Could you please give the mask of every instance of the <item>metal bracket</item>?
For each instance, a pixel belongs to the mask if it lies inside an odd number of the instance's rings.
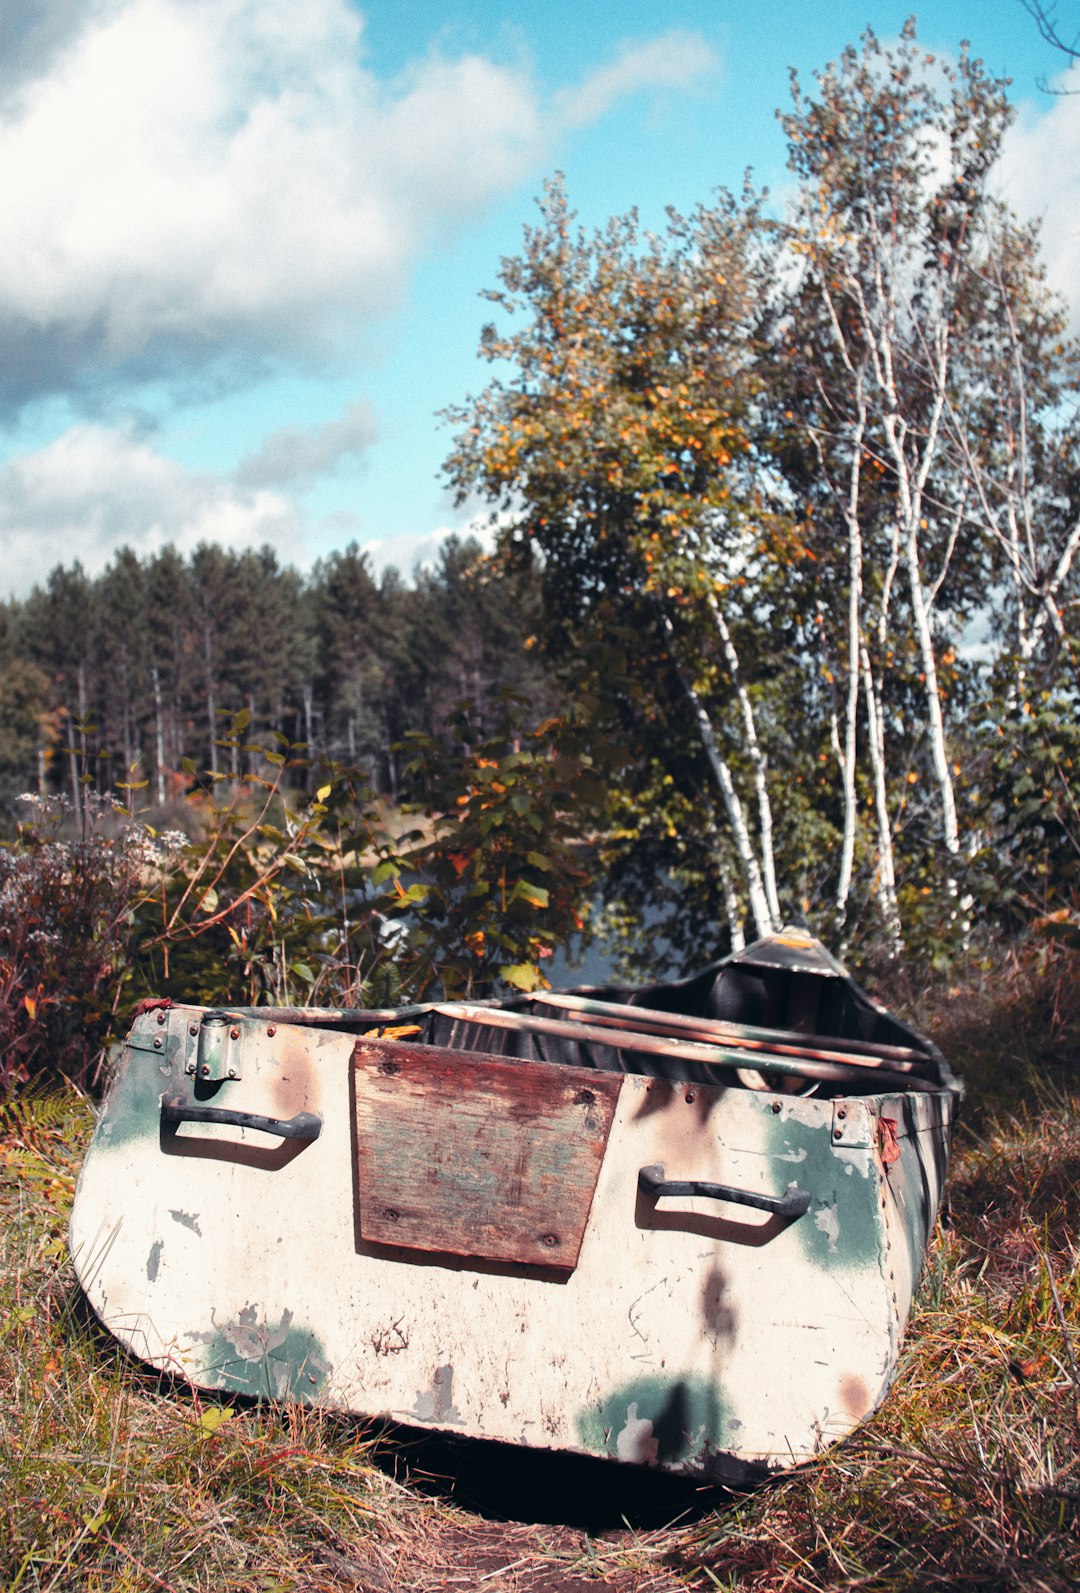
[[[872,1143],[871,1133],[872,1127],[871,1116],[864,1101],[849,1098],[835,1100],[832,1105],[831,1142],[835,1147],[868,1149]]]
[[[204,1013],[199,1025],[196,1046],[189,1052],[185,1065],[185,1072],[201,1081],[214,1082],[240,1079],[242,1075],[242,1023],[225,1012],[215,1010]]]
[[[134,1028],[125,1036],[124,1044],[131,1050],[144,1051],[164,1057],[167,1052],[168,1028],[155,1026],[151,1028]]]

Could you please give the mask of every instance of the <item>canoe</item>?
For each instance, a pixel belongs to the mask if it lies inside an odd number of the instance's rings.
[[[941,1194],[961,1085],[933,1043],[874,1003],[815,939],[786,929],[684,981],[633,989],[581,989],[487,1003],[438,1003],[392,1010],[226,1009],[147,1002],[134,1018],[97,1122],[77,1187],[69,1238],[80,1285],[103,1323],[135,1357],[219,1396],[303,1401],[393,1422],[731,1481],[794,1465],[841,1438],[878,1406],[889,1386]]]

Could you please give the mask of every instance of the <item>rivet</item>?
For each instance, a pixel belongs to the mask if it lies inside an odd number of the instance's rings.
[[[198,1026],[195,1024],[189,1024],[189,1034],[192,1036],[196,1036],[198,1032]]]
[[[155,1048],[161,1050],[163,1043],[161,1036],[155,1038],[153,1043]]]
[[[771,1103],[771,1109],[774,1114],[779,1114],[781,1110],[781,1104],[778,1100]]]
[[[687,1103],[693,1103],[696,1098],[695,1092],[692,1090],[687,1090],[684,1098]]]
[[[201,1075],[205,1077],[209,1076],[210,1068],[208,1064],[204,1064],[201,1069]]]
[[[838,1140],[843,1137],[843,1128],[836,1128],[833,1135],[834,1139]]]
[[[391,1223],[396,1223],[399,1219],[400,1214],[394,1208],[384,1208],[382,1215],[385,1220]]]
[[[240,1030],[237,1026],[230,1029],[230,1039],[237,1040],[240,1036]]]
[[[228,1071],[228,1077],[231,1079],[237,1079],[237,1073],[235,1068],[230,1068]]]
[[[837,1111],[837,1117],[842,1120],[846,1118],[846,1108],[840,1107]]]
[[[307,1374],[307,1381],[311,1384],[315,1384],[317,1381],[315,1374]]]
[[[157,1016],[157,1023],[162,1026],[166,1024],[167,1020],[166,1016],[164,1012],[159,1012]]]
[[[547,1248],[554,1248],[558,1246],[559,1240],[555,1234],[550,1233],[542,1236],[541,1242]]]
[[[276,1027],[273,1025],[269,1025],[267,1031],[268,1037],[273,1037],[276,1033]]]
[[[189,1062],[187,1065],[185,1070],[188,1075],[193,1075],[196,1071],[194,1062]]]

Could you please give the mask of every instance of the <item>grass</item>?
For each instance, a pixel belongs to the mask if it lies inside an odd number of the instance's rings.
[[[1001,964],[933,997],[932,1029],[966,1073],[970,1092],[954,1158],[947,1215],[933,1242],[895,1387],[882,1409],[852,1437],[814,1462],[744,1497],[687,1494],[669,1507],[690,1512],[669,1528],[655,1525],[628,1484],[605,1532],[588,1530],[548,1492],[560,1462],[552,1461],[518,1522],[495,1521],[460,1506],[449,1483],[421,1482],[397,1444],[357,1423],[299,1408],[225,1406],[158,1379],[131,1362],[81,1308],[65,1250],[66,1220],[92,1110],[75,1092],[29,1095],[0,1116],[0,1589],[17,1590],[243,1589],[247,1593],[463,1588],[489,1593],[583,1593],[590,1588],[669,1590],[1010,1589],[1057,1593],[1080,1586],[1080,988],[1074,963]],[[507,1460],[490,1462],[506,1480]]]

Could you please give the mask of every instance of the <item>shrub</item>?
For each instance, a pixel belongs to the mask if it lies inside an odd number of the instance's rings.
[[[144,826],[121,820],[112,802],[86,793],[82,833],[67,835],[71,811],[62,798],[21,797],[29,816],[20,823],[14,841],[0,849],[0,1096],[37,1074],[65,1075],[84,1088],[93,1081],[131,974],[135,908],[145,895],[147,880],[167,867],[179,835],[156,836]]]

